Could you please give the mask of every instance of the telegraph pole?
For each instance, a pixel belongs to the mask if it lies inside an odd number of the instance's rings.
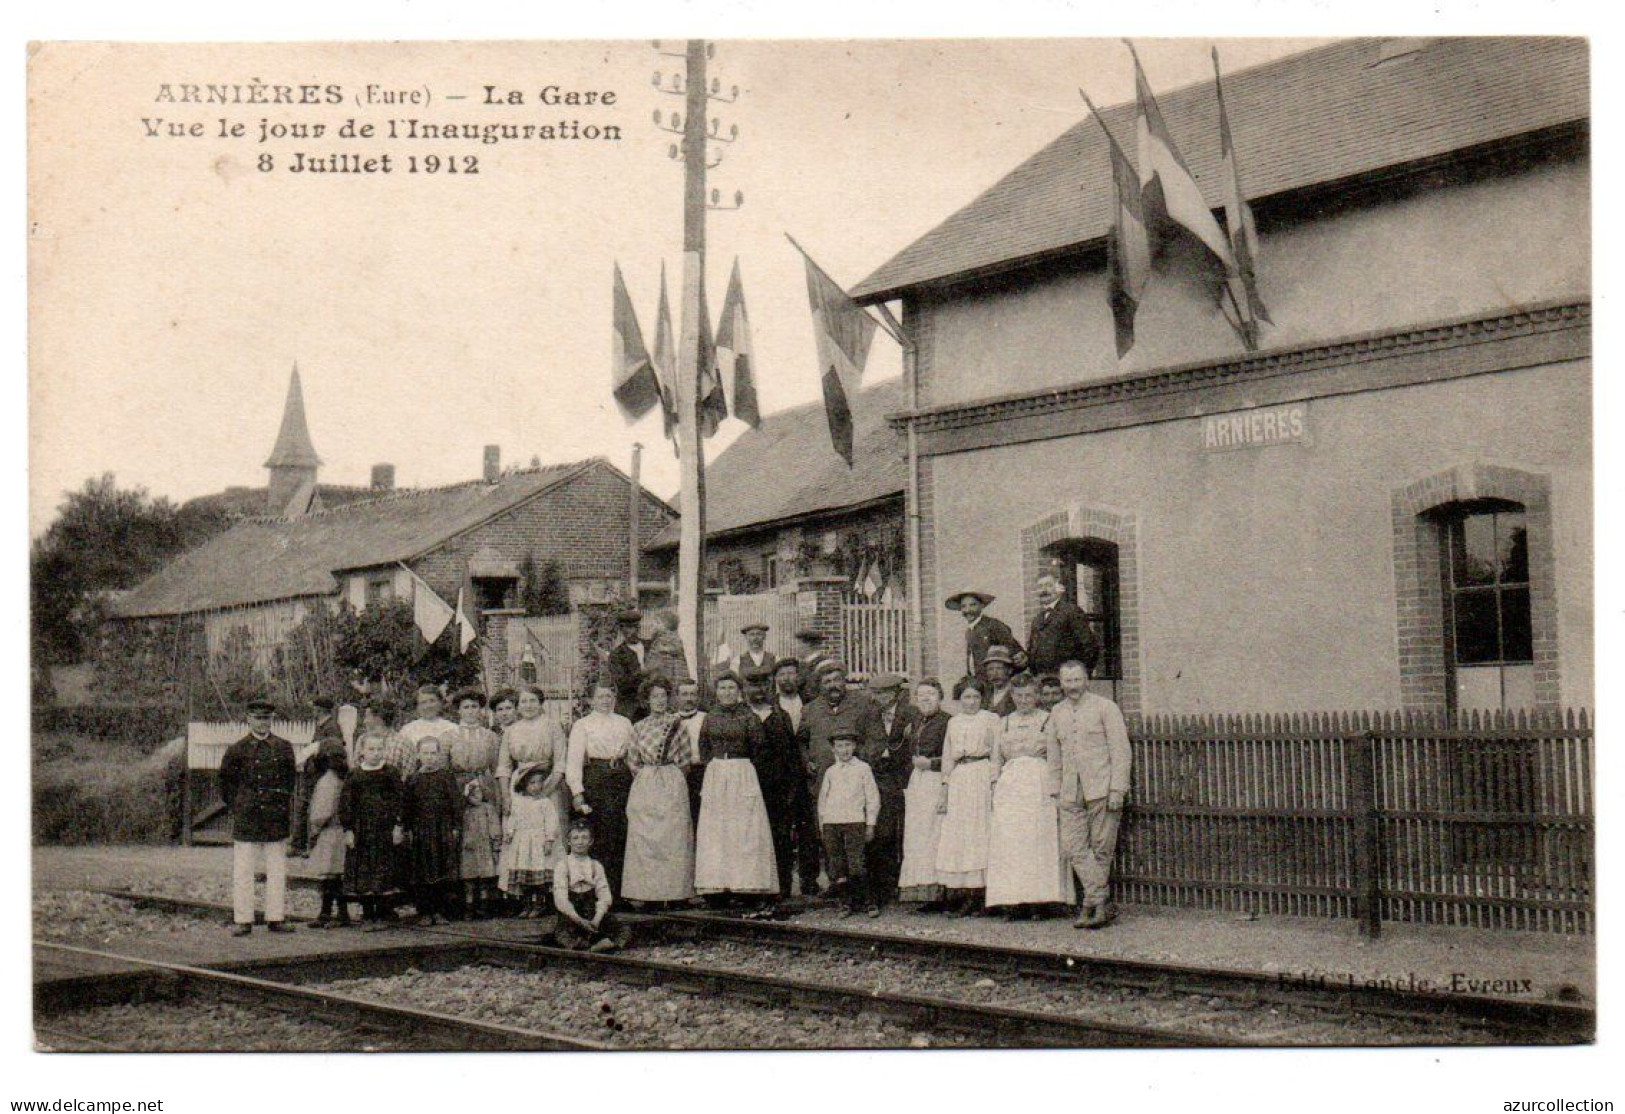
[[[682,306],[678,360],[677,397],[681,454],[680,540],[678,589],[679,599],[679,635],[695,678],[704,681],[704,584],[705,514],[704,451],[698,412],[698,389],[705,252],[706,107],[707,87],[706,77],[707,45],[703,40],[690,40],[686,52],[686,105],[681,152],[684,165]]]
[[[724,136],[718,121],[706,118],[708,101],[731,103],[738,99],[738,86],[722,97],[720,80],[707,78],[707,63],[714,53],[714,44],[692,39],[681,54],[654,43],[659,55],[684,58],[683,75],[672,74],[669,84],[658,70],[653,83],[662,93],[685,97],[684,115],[655,113],[655,125],[682,138],[669,152],[684,168],[682,298],[678,344],[675,397],[681,475],[678,592],[679,635],[696,680],[705,681],[704,636],[705,465],[700,417],[699,376],[702,359],[715,359],[701,342],[709,330],[704,285],[706,214],[708,209],[734,209],[743,205],[743,195],[736,190],[732,204],[723,204],[716,189],[706,198],[707,171],[722,160],[719,153],[713,161],[711,144],[728,144],[738,137],[737,124]]]

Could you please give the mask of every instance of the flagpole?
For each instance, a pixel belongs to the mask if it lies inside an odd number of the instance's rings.
[[[684,166],[683,226],[684,230],[683,280],[677,390],[681,475],[679,569],[678,581],[679,635],[696,679],[704,683],[705,664],[702,660],[704,619],[703,572],[705,540],[704,450],[698,415],[698,383],[701,337],[701,293],[704,279],[707,147],[706,122],[707,92],[705,40],[689,40],[686,49],[686,99],[681,152]]]

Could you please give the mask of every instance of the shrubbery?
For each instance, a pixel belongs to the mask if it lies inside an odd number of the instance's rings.
[[[179,837],[182,812],[184,745],[163,746],[150,754],[130,745],[74,734],[44,733],[35,735],[32,788],[32,831],[35,844],[149,843],[170,842]]]

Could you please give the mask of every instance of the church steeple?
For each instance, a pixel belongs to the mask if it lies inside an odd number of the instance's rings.
[[[272,515],[297,516],[307,511],[315,494],[317,471],[321,463],[312,444],[306,418],[299,373],[295,362],[290,380],[281,427],[272,453],[264,466],[270,471],[267,510]]]

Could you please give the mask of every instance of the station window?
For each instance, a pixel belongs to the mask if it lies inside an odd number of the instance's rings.
[[[1504,500],[1479,500],[1451,505],[1440,514],[1446,664],[1452,677],[1448,688],[1452,707],[1465,710],[1527,707],[1534,705],[1534,677],[1529,575],[1528,534],[1524,507]]]
[[[1094,679],[1111,683],[1115,699],[1115,683],[1122,679],[1121,620],[1119,597],[1119,561],[1117,545],[1100,539],[1067,539],[1045,547],[1044,552],[1049,557],[1049,570],[1061,581],[1065,594],[1084,614],[1102,649],[1101,657],[1093,672]]]

